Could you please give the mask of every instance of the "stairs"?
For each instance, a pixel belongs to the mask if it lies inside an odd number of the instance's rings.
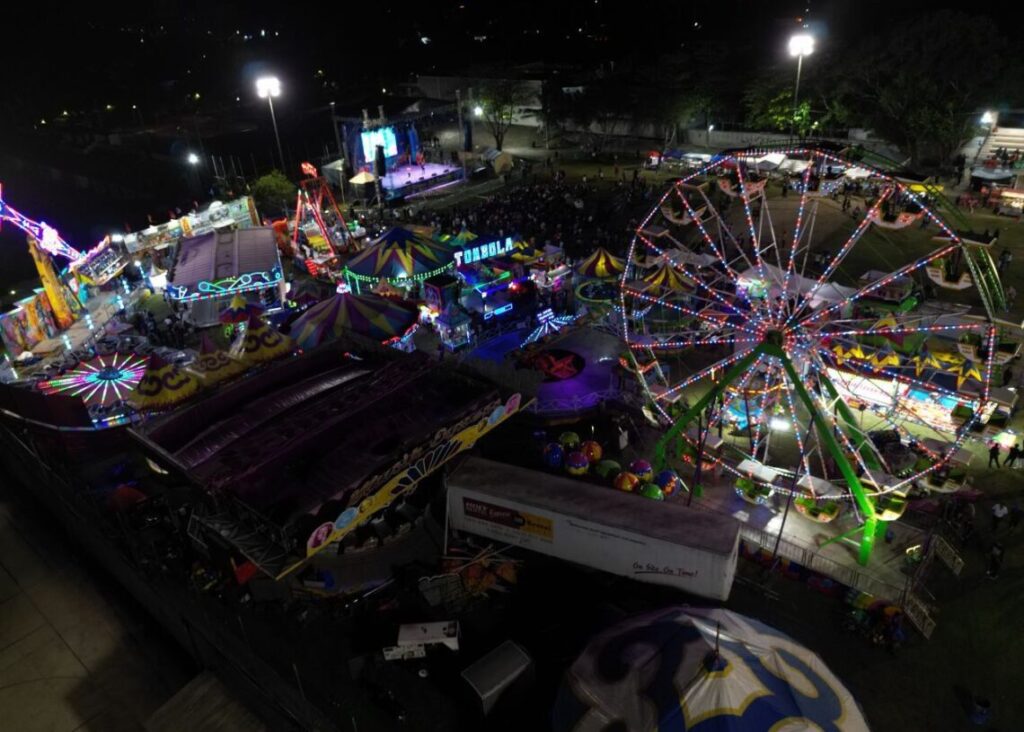
[[[1005,148],[1012,153],[1016,150],[1021,150],[1024,154],[1024,128],[1008,128],[996,127],[994,131],[988,135],[980,149],[975,161],[975,165],[980,165],[1000,148]]]

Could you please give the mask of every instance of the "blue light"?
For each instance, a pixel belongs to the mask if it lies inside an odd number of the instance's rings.
[[[491,311],[489,311],[484,313],[484,320],[488,320],[493,317],[502,315],[512,310],[515,305],[512,303],[507,303]]]
[[[487,242],[464,248],[454,253],[455,262],[457,267],[466,264],[474,263],[509,253],[514,249],[514,240],[511,236],[506,238]]]

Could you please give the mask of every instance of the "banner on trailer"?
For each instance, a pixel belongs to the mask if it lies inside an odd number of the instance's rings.
[[[524,504],[450,484],[448,491],[448,515],[451,528],[630,578],[647,583],[672,586],[700,596],[727,599],[734,575],[738,552],[738,536],[732,552],[725,556],[654,538],[618,527]]]

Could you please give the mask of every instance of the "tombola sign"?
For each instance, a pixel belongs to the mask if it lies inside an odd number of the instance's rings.
[[[324,522],[308,536],[306,557],[313,556],[328,545],[341,539],[356,528],[364,521],[390,505],[397,497],[412,490],[418,482],[458,454],[472,447],[476,441],[502,423],[522,408],[522,395],[516,392],[503,404],[496,399],[446,430],[440,431],[435,439],[420,453],[413,453],[407,461],[398,464],[395,471],[372,477],[357,490],[352,500],[355,505],[344,510],[334,522]]]

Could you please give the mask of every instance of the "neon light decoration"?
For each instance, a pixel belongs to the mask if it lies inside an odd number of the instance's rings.
[[[456,266],[478,262],[495,257],[502,256],[513,251],[515,247],[513,237],[508,237],[501,239],[463,248],[462,250],[454,252]]]
[[[72,396],[80,397],[87,406],[110,406],[126,398],[140,381],[146,368],[146,359],[132,354],[113,354],[96,358],[80,364],[74,369],[63,376],[39,383],[38,388],[45,393],[66,393]]]
[[[576,316],[569,315],[563,316],[556,316],[551,308],[547,308],[538,314],[538,325],[522,343],[520,347],[524,347],[541,339],[546,336],[560,331],[575,322]]]
[[[265,289],[276,285],[284,279],[280,266],[275,266],[271,270],[247,273],[214,281],[202,281],[198,283],[194,292],[189,292],[188,286],[178,286],[168,285],[167,292],[169,296],[180,301],[192,301],[225,297],[242,292]]]
[[[514,303],[506,303],[492,310],[485,312],[483,316],[485,321],[497,316],[500,316],[512,311],[514,307]]]
[[[854,165],[818,147],[778,150],[811,162],[805,170],[798,201],[775,212],[753,162],[766,151],[753,149],[726,153],[672,185],[636,230],[619,284],[622,331],[641,389],[667,431],[657,446],[655,470],[691,463],[695,484],[708,461],[734,475],[737,489],[750,502],[761,502],[774,492],[799,495],[803,501],[849,501],[860,522],[860,561],[865,564],[885,523],[900,517],[913,482],[944,466],[976,428],[986,424],[996,405],[989,399],[998,345],[994,326],[984,320],[950,323],[937,309],[877,314],[870,301],[874,293],[952,253],[972,259],[963,241],[908,184],[874,167],[871,174],[880,191],[864,218],[849,220],[852,231],[836,247],[813,239],[818,208],[835,205],[812,192],[808,177],[830,165]],[[883,208],[913,210],[942,232],[939,247],[860,287],[843,286],[833,281],[836,274],[856,275],[843,268]],[[645,280],[643,261],[669,265],[694,286],[687,292],[654,289]],[[743,204],[720,211],[703,182],[716,180]],[[986,346],[984,363],[960,356],[957,339],[966,333]],[[708,436],[741,421],[747,432],[708,452]],[[661,241],[690,242],[704,258],[669,256]],[[825,262],[816,270],[808,269],[809,254],[829,251]],[[663,214],[666,207],[686,214],[673,221]],[[900,252],[894,247],[885,257],[896,258]]]
[[[50,226],[45,222],[37,222],[26,216],[11,206],[2,198],[2,185],[0,185],[0,223],[7,222],[12,224],[35,239],[40,247],[48,254],[55,257],[63,257],[73,264],[86,261],[105,247],[109,241],[107,237],[86,253],[81,252],[70,245],[61,237],[56,229]]]

